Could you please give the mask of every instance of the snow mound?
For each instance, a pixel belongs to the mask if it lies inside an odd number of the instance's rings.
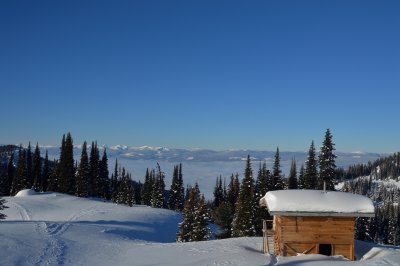
[[[20,191],[14,196],[17,197],[24,197],[28,196],[37,195],[38,193],[31,189],[25,189]]]

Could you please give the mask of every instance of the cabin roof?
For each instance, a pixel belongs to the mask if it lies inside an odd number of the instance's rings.
[[[296,216],[325,216],[348,217],[374,217],[374,206],[371,200],[364,196],[356,194],[335,191],[309,190],[279,190],[267,192],[264,197],[260,199],[260,206],[267,207],[271,215]]]

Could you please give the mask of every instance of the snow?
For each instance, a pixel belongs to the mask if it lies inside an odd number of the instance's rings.
[[[267,206],[272,215],[277,215],[281,214],[288,215],[298,215],[300,214],[304,216],[310,215],[331,216],[344,216],[367,217],[374,216],[374,206],[371,200],[364,196],[344,192],[330,191],[325,192],[320,190],[280,190],[267,192],[265,196],[260,201],[260,205]]]
[[[25,189],[20,191],[14,196],[17,197],[23,197],[35,195],[37,194],[34,190],[30,189]]]
[[[400,250],[393,247],[385,247],[357,241],[356,246],[357,257],[362,259],[356,262],[350,262],[341,257],[328,257],[320,255],[306,255],[294,257],[276,257],[260,253],[262,241],[261,237],[239,238],[187,243],[175,243],[175,235],[182,215],[172,211],[141,206],[127,207],[95,199],[78,198],[59,193],[34,193],[26,190],[19,193],[26,196],[12,197],[5,197],[8,208],[2,211],[8,215],[7,219],[0,222],[0,265],[148,265],[173,265],[177,266],[190,265],[196,266],[205,265],[298,265],[307,266],[320,265],[377,266],[400,265]]]

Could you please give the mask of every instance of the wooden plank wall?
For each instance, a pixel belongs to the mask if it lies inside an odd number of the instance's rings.
[[[314,254],[319,252],[319,244],[332,244],[332,255],[342,255],[353,261],[354,256],[354,235],[355,217],[301,217],[277,216],[275,221],[276,225],[275,232],[276,233],[275,240],[277,245],[275,249],[275,254],[284,256],[289,255],[296,255],[296,253],[301,253]]]

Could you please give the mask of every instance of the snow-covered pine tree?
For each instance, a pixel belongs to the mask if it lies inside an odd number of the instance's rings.
[[[323,182],[326,182],[326,190],[334,190],[334,183],[336,175],[336,167],[335,160],[337,156],[332,152],[335,150],[334,145],[335,145],[332,141],[332,135],[329,128],[326,131],[324,140],[320,150],[319,159],[319,165],[320,169],[319,174],[319,179],[318,185],[319,189],[323,189]]]
[[[209,221],[209,213],[205,200],[204,195],[201,195],[198,200],[197,205],[195,211],[194,223],[193,232],[194,233],[193,238],[194,241],[204,241],[209,239],[210,234],[210,230],[207,225]]]
[[[398,226],[397,221],[398,221],[397,214],[397,208],[391,203],[389,203],[388,206],[388,239],[387,244],[394,245],[396,245],[397,240],[396,231]]]
[[[0,211],[6,209],[4,208],[8,208],[9,207],[5,205],[6,201],[0,197]],[[0,220],[5,219],[6,217],[6,215],[0,212]]]
[[[318,179],[317,166],[316,153],[314,145],[314,141],[312,141],[312,142],[309,149],[308,155],[304,172],[304,189],[317,189],[317,177]]]
[[[204,196],[200,196],[200,192],[197,186],[188,188],[188,198],[186,202],[183,211],[183,221],[179,225],[179,230],[176,237],[177,242],[187,242],[207,240],[209,236],[209,230],[207,227],[208,219],[207,210],[204,199]]]
[[[82,149],[80,161],[76,176],[76,190],[75,195],[79,197],[88,197],[88,182],[90,177],[90,173],[89,162],[87,151],[87,142],[85,141],[82,146]]]
[[[272,172],[272,176],[271,180],[272,182],[271,186],[271,190],[281,190],[285,188],[285,185],[282,178],[280,164],[280,159],[279,148],[277,147],[274,159],[274,162]]]
[[[238,199],[236,203],[235,214],[232,225],[232,236],[236,237],[249,236],[255,236],[254,217],[254,208],[253,210],[254,203],[254,184],[253,173],[252,173],[250,156],[248,155],[247,159],[246,164],[245,174],[241,185]]]
[[[164,180],[165,176],[163,172],[161,170],[159,163],[157,163],[157,169],[155,179],[153,186],[151,201],[151,206],[155,208],[162,208],[166,205],[165,202],[164,196],[165,184]]]
[[[297,173],[296,166],[296,162],[294,158],[292,158],[290,171],[288,179],[288,189],[297,189],[298,187]]]

